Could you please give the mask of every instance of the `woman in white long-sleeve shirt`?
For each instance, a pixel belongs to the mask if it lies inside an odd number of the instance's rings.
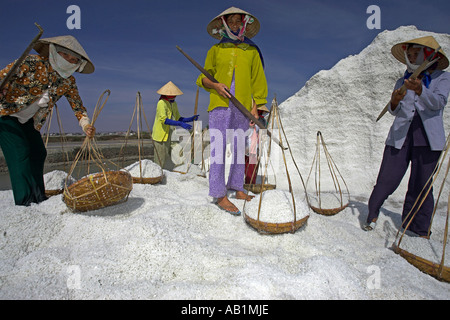
[[[433,37],[423,37],[395,45],[392,49],[392,53],[398,60],[407,65],[408,69],[403,77],[397,81],[388,110],[395,118],[389,132],[377,181],[368,203],[369,212],[364,230],[372,230],[375,226],[382,203],[397,189],[411,162],[411,172],[402,214],[403,228],[412,218],[407,216],[433,173],[445,144],[445,135],[443,121],[443,112],[446,105],[450,90],[450,74],[442,70],[449,66],[449,62],[443,51],[439,51],[439,60],[416,80],[408,79],[411,75],[439,45]],[[407,229],[423,237],[429,237],[429,228],[434,207],[432,189]],[[400,87],[405,83],[407,91],[401,92]]]

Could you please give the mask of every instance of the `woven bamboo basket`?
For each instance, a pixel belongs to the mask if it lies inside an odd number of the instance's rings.
[[[330,154],[323,138],[322,133],[318,130],[317,135],[316,151],[306,183],[306,188],[309,189],[310,181],[314,180],[315,191],[314,191],[313,195],[318,198],[317,205],[313,205],[308,196],[308,202],[312,210],[318,214],[329,216],[335,215],[347,208],[349,203],[350,194],[346,183]],[[323,197],[323,186],[321,164],[321,149],[323,149],[323,153],[325,156],[327,166],[329,170],[329,184],[333,185],[334,193],[339,196],[339,207],[327,208],[322,207],[321,197]],[[313,170],[315,168],[314,179],[311,179]]]
[[[426,259],[417,256],[405,250],[400,248],[397,246],[393,246],[393,251],[401,256],[411,264],[423,272],[428,274],[440,281],[444,281],[445,282],[450,283],[450,268],[430,261]]]
[[[277,234],[290,233],[294,233],[303,226],[305,225],[309,217],[309,216],[299,220],[290,222],[282,223],[271,223],[265,222],[251,218],[246,214],[244,214],[244,218],[247,223],[254,228],[260,233],[265,234]]]
[[[348,203],[338,208],[326,209],[317,207],[310,205],[310,208],[315,212],[322,215],[328,216],[332,216],[337,214],[343,210],[348,207]]]
[[[75,212],[83,212],[100,209],[126,201],[130,192],[131,192],[133,185],[132,177],[128,172],[122,171],[109,171],[87,176],[68,187],[64,190],[63,196],[63,200],[70,209]]]
[[[156,184],[160,183],[163,179],[164,175],[160,175],[162,176],[154,177],[132,177],[133,184],[134,183],[139,184]]]
[[[272,184],[263,184],[265,185],[257,184],[245,184],[244,187],[246,190],[251,192],[255,194],[258,194],[264,191],[277,189],[276,188],[276,185]]]
[[[94,138],[86,137],[82,146],[76,156],[68,175],[74,177],[73,173],[76,167],[86,167],[86,174],[80,179],[74,183],[68,184],[67,178],[63,194],[63,200],[69,209],[75,212],[84,212],[103,208],[127,201],[129,193],[131,192],[133,185],[131,174],[126,171],[107,169],[106,164],[107,161],[102,154],[99,149]],[[107,89],[100,97],[94,111],[92,125],[94,125],[96,119],[106,103],[110,93]],[[106,98],[101,104],[104,94],[108,93]],[[92,173],[93,168],[97,169],[96,173]],[[80,160],[84,165],[78,166]],[[116,168],[118,166],[111,162]]]
[[[45,195],[48,197],[50,197],[62,194],[65,191],[62,189],[58,190],[45,190]]]
[[[45,133],[42,138],[45,142],[45,148],[47,148],[49,141],[51,124],[53,119],[55,112],[57,116],[57,122],[59,129],[60,140],[62,152],[65,158],[65,163],[64,167],[69,162],[69,158],[68,153],[64,148],[65,144],[67,144],[67,140],[63,129],[58,107],[56,103],[50,113],[48,119],[45,130]],[[59,189],[51,189],[45,190],[45,196],[50,197],[62,194],[64,190],[63,188]]]
[[[392,247],[395,253],[399,254],[401,256],[411,264],[423,272],[426,273],[440,281],[450,283],[450,268],[445,265],[445,256],[448,239],[448,233],[450,218],[450,194],[448,194],[446,208],[447,206],[446,221],[444,229],[443,243],[443,247],[441,259],[441,263],[439,264],[420,257],[400,248],[402,240],[411,223],[422,206],[425,200],[430,193],[447,159],[447,156],[450,149],[450,134],[449,134],[446,142],[446,146],[442,153],[433,173],[420,193],[403,223],[407,223],[400,237],[400,229],[397,233],[396,238]],[[435,202],[432,217],[427,236],[430,238],[432,225],[436,212],[439,207],[439,202],[445,186],[450,169],[450,159],[449,157],[439,192]]]
[[[287,145],[287,148],[281,148],[286,176],[288,183],[290,196],[292,197],[293,207],[293,215],[291,221],[281,222],[270,222],[262,221],[259,217],[263,203],[262,204],[262,199],[264,192],[276,189],[276,184],[265,183],[271,154],[272,139],[269,140],[269,146],[267,152],[267,159],[262,177],[263,182],[251,185],[247,184],[243,187],[247,190],[260,195],[258,210],[258,218],[250,217],[246,211],[246,206],[244,202],[243,214],[244,220],[261,234],[276,235],[274,234],[294,233],[299,229],[304,226],[309,218],[309,215],[297,220],[297,215],[294,196],[294,188],[292,182],[291,176],[289,172],[286,158],[285,149],[288,150],[291,156],[292,162],[297,170],[304,191],[306,191],[304,181],[293,156],[292,151],[289,145],[282,123],[278,108],[278,104],[275,97],[272,102],[272,108],[268,122],[272,132],[276,126],[279,130],[278,141]]]
[[[125,143],[122,147],[119,153],[123,158],[124,156],[123,152],[127,145],[131,130],[134,119],[136,115],[137,136],[139,160],[141,165],[144,155],[144,139],[142,136],[142,119],[144,119],[147,126],[148,132],[151,137],[151,131],[144,111],[141,93],[137,91],[136,97],[135,106],[126,136]],[[133,183],[140,184],[157,184],[162,181],[164,176],[163,170],[161,167],[161,175],[156,177],[142,177],[142,171],[141,176],[137,177],[132,176]],[[153,145],[153,149],[156,157],[160,158],[154,145],[153,139],[149,139]]]

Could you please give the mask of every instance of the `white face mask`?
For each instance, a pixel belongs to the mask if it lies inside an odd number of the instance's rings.
[[[51,43],[49,46],[49,59],[50,63],[52,66],[61,76],[62,77],[66,79],[70,77],[82,64],[82,63],[81,59],[77,64],[70,63],[59,54],[58,53],[56,48],[54,44]]]
[[[407,54],[407,50],[404,51],[406,63],[408,68],[408,72],[413,73],[425,60],[424,47],[419,45],[413,45],[413,48],[419,48],[421,49],[414,64],[409,61]]]

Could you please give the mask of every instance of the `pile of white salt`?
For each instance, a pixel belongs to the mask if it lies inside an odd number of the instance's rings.
[[[159,177],[162,175],[162,170],[160,166],[152,161],[147,159],[145,159],[136,162],[130,165],[125,168],[124,169],[130,173],[132,177],[152,178]]]
[[[293,199],[291,194],[289,191],[279,190],[268,190],[254,197],[250,202],[246,202],[245,207],[245,214],[249,217],[255,220],[258,220],[258,210],[261,197],[262,197],[259,215],[259,221],[270,223],[286,223],[294,221],[294,212]],[[294,195],[295,205],[295,221],[298,221],[308,216],[309,216],[309,207],[306,202],[298,195]]]
[[[64,189],[67,178],[67,185],[70,185],[75,182],[75,180],[72,176],[68,177],[68,175],[66,172],[59,170],[55,170],[50,172],[49,172],[44,175],[44,181],[45,189],[48,190],[60,190]]]

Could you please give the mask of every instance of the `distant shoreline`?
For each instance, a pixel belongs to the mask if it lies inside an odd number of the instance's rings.
[[[70,167],[75,158],[80,150],[82,145],[82,141],[70,141],[62,144],[59,142],[49,142],[47,146],[47,156],[45,164],[46,172],[51,171],[55,168],[63,167],[65,165]],[[125,160],[139,159],[139,151],[137,143],[137,140],[127,141],[125,146],[125,140],[112,139],[110,140],[104,140],[96,141],[96,146],[105,159],[115,162],[119,162]],[[141,158],[153,159],[153,144],[148,140],[143,142],[143,149],[141,146]],[[0,149],[0,173],[8,173],[8,168],[3,154]]]

